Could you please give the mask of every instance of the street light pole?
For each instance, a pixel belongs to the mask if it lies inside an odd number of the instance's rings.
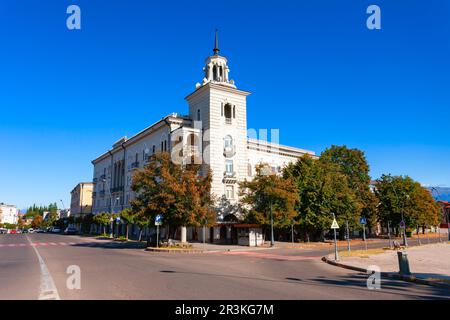
[[[350,245],[349,232],[349,227],[348,218],[346,221],[346,226],[347,240],[348,250],[350,253],[351,249]]]
[[[408,246],[406,234],[406,223],[404,219],[404,207],[405,201],[402,201],[401,206],[401,217],[403,225],[404,226],[400,229],[403,229],[403,244],[406,248]],[[397,203],[401,202],[399,200],[399,198],[397,192],[396,193],[395,188],[393,188],[394,193],[397,199]],[[409,199],[409,195],[405,195],[407,196],[405,197]],[[403,193],[404,195],[404,192]]]
[[[271,247],[274,247],[275,244],[274,239],[274,232],[273,219],[272,204],[272,200],[270,200],[270,215],[271,231]]]

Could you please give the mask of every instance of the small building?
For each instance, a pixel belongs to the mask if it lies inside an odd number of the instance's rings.
[[[5,224],[16,224],[18,223],[19,215],[19,211],[16,206],[12,205],[8,205],[3,203],[0,203],[0,223]]]
[[[438,203],[441,207],[441,220],[440,227],[443,228],[448,228],[448,225],[449,221],[447,220],[450,215],[450,202],[446,201],[438,201]]]
[[[92,214],[92,208],[93,194],[94,184],[91,182],[82,182],[77,185],[71,192],[71,197],[70,216],[76,217],[82,217],[88,214]]]
[[[237,229],[238,245],[254,247],[261,246],[264,244],[263,236],[262,232],[262,228],[260,225],[252,224],[237,224],[233,227]]]

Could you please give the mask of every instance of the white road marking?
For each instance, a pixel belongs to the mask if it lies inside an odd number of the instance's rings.
[[[33,248],[38,258],[40,266],[41,276],[41,282],[40,291],[39,295],[38,300],[60,300],[58,292],[55,285],[50,273],[44,261],[38,251],[36,247],[32,245],[32,249]],[[30,239],[26,235],[26,237],[30,244],[32,244]]]

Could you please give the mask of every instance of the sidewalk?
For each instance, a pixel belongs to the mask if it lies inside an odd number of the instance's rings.
[[[436,281],[440,281],[450,283],[450,243],[441,243],[411,247],[403,251],[407,253],[411,272],[416,278],[425,280]],[[348,266],[365,269],[372,265],[378,266],[382,273],[398,273],[399,270],[397,254],[397,250],[387,250],[383,253],[373,254],[369,251],[366,255],[362,249],[352,253],[347,257],[345,253],[341,255],[339,263]],[[331,260],[335,258],[331,256],[327,257]]]

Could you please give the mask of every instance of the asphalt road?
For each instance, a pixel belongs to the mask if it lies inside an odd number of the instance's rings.
[[[166,254],[145,252],[141,249],[127,248],[119,244],[84,237],[47,234],[20,234],[16,235],[0,235],[0,299],[189,299],[406,299],[426,299],[449,298],[450,293],[441,288],[383,279],[380,290],[369,290],[366,286],[367,275],[331,266],[320,261],[320,257],[330,249],[274,249],[253,251],[221,252],[202,254]],[[67,285],[68,274],[67,269],[71,266],[78,266],[81,272],[81,289],[69,289]]]

